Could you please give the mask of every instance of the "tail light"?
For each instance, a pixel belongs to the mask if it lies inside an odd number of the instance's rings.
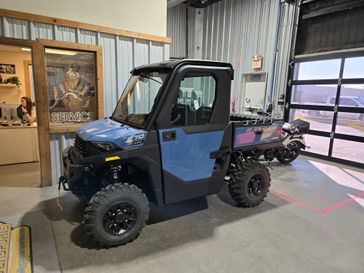
[[[280,127],[279,132],[280,137],[284,136],[283,135],[283,129],[284,128]]]

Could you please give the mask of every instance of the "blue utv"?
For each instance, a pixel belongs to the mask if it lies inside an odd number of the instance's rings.
[[[270,187],[270,175],[267,168],[254,160],[253,153],[281,146],[282,121],[269,118],[253,118],[248,116],[230,115],[230,90],[234,72],[231,64],[219,62],[196,60],[172,60],[143,66],[134,69],[122,95],[111,117],[89,123],[77,131],[74,145],[63,150],[63,174],[58,181],[65,190],[69,190],[87,205],[84,215],[84,227],[91,238],[104,247],[110,247],[125,244],[135,239],[144,227],[150,214],[149,202],[162,206],[184,200],[218,193],[226,181],[231,195],[239,206],[246,207],[256,206],[263,201]]]

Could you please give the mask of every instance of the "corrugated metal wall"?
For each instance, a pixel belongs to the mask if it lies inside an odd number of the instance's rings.
[[[291,47],[292,36],[294,33],[294,29],[295,19],[298,14],[298,10],[299,8],[292,5],[285,4],[281,6],[281,12],[279,32],[278,41],[278,45],[276,55],[275,63],[274,78],[272,94],[272,101],[275,108],[275,113],[282,117],[284,112],[284,105],[281,106],[277,105],[278,98],[281,94],[286,95],[287,88],[287,84],[289,68],[289,64],[292,50]]]
[[[237,109],[241,109],[241,100],[244,96],[242,88],[243,80],[242,75],[248,73],[255,73],[251,66],[251,60],[254,55],[259,55],[263,56],[263,66],[259,73],[268,73],[267,88],[268,99],[271,90],[273,95],[271,99],[275,102],[277,97],[285,88],[294,18],[294,6],[282,3],[278,0],[223,0],[207,7],[204,11],[202,55],[203,59],[215,60],[229,62],[233,64],[235,71],[235,79],[232,86],[232,100],[236,100],[237,105]],[[186,43],[186,34],[181,34],[175,35],[178,25],[184,21],[180,17],[184,14],[181,10],[186,8],[182,5],[168,9],[167,24],[170,28],[168,35],[174,38],[171,45],[171,52],[177,52],[182,43]]]
[[[162,61],[169,58],[169,44],[160,43],[121,36],[107,34],[79,29],[41,23],[25,20],[21,20],[5,17],[0,17],[0,36],[21,39],[29,39],[34,40],[38,38],[95,45],[103,46],[103,62],[104,102],[105,116],[110,116],[128,80],[130,70],[134,67],[144,64]],[[74,134],[51,134],[51,156],[53,183],[56,183],[61,173],[61,153],[64,148],[72,144],[74,140]]]
[[[187,5],[181,4],[168,9],[167,16],[167,36],[172,38],[172,42],[170,56],[176,58],[186,58],[186,35],[187,19],[186,15]]]

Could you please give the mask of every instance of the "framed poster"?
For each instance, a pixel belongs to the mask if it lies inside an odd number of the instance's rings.
[[[99,99],[102,95],[97,73],[98,61],[96,52],[81,49],[57,48],[49,47],[45,46],[45,56],[47,83],[47,90],[50,130],[54,132],[70,132],[74,131],[85,123],[101,118],[100,114]]]
[[[15,74],[16,72],[15,68],[15,64],[0,64],[0,73],[9,74]]]

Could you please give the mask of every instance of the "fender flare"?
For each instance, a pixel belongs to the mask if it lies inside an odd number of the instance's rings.
[[[296,137],[298,138],[293,138],[284,140],[282,143],[285,147],[286,146],[293,142],[297,142],[299,144],[300,148],[305,149],[307,146],[305,141],[303,137]]]

